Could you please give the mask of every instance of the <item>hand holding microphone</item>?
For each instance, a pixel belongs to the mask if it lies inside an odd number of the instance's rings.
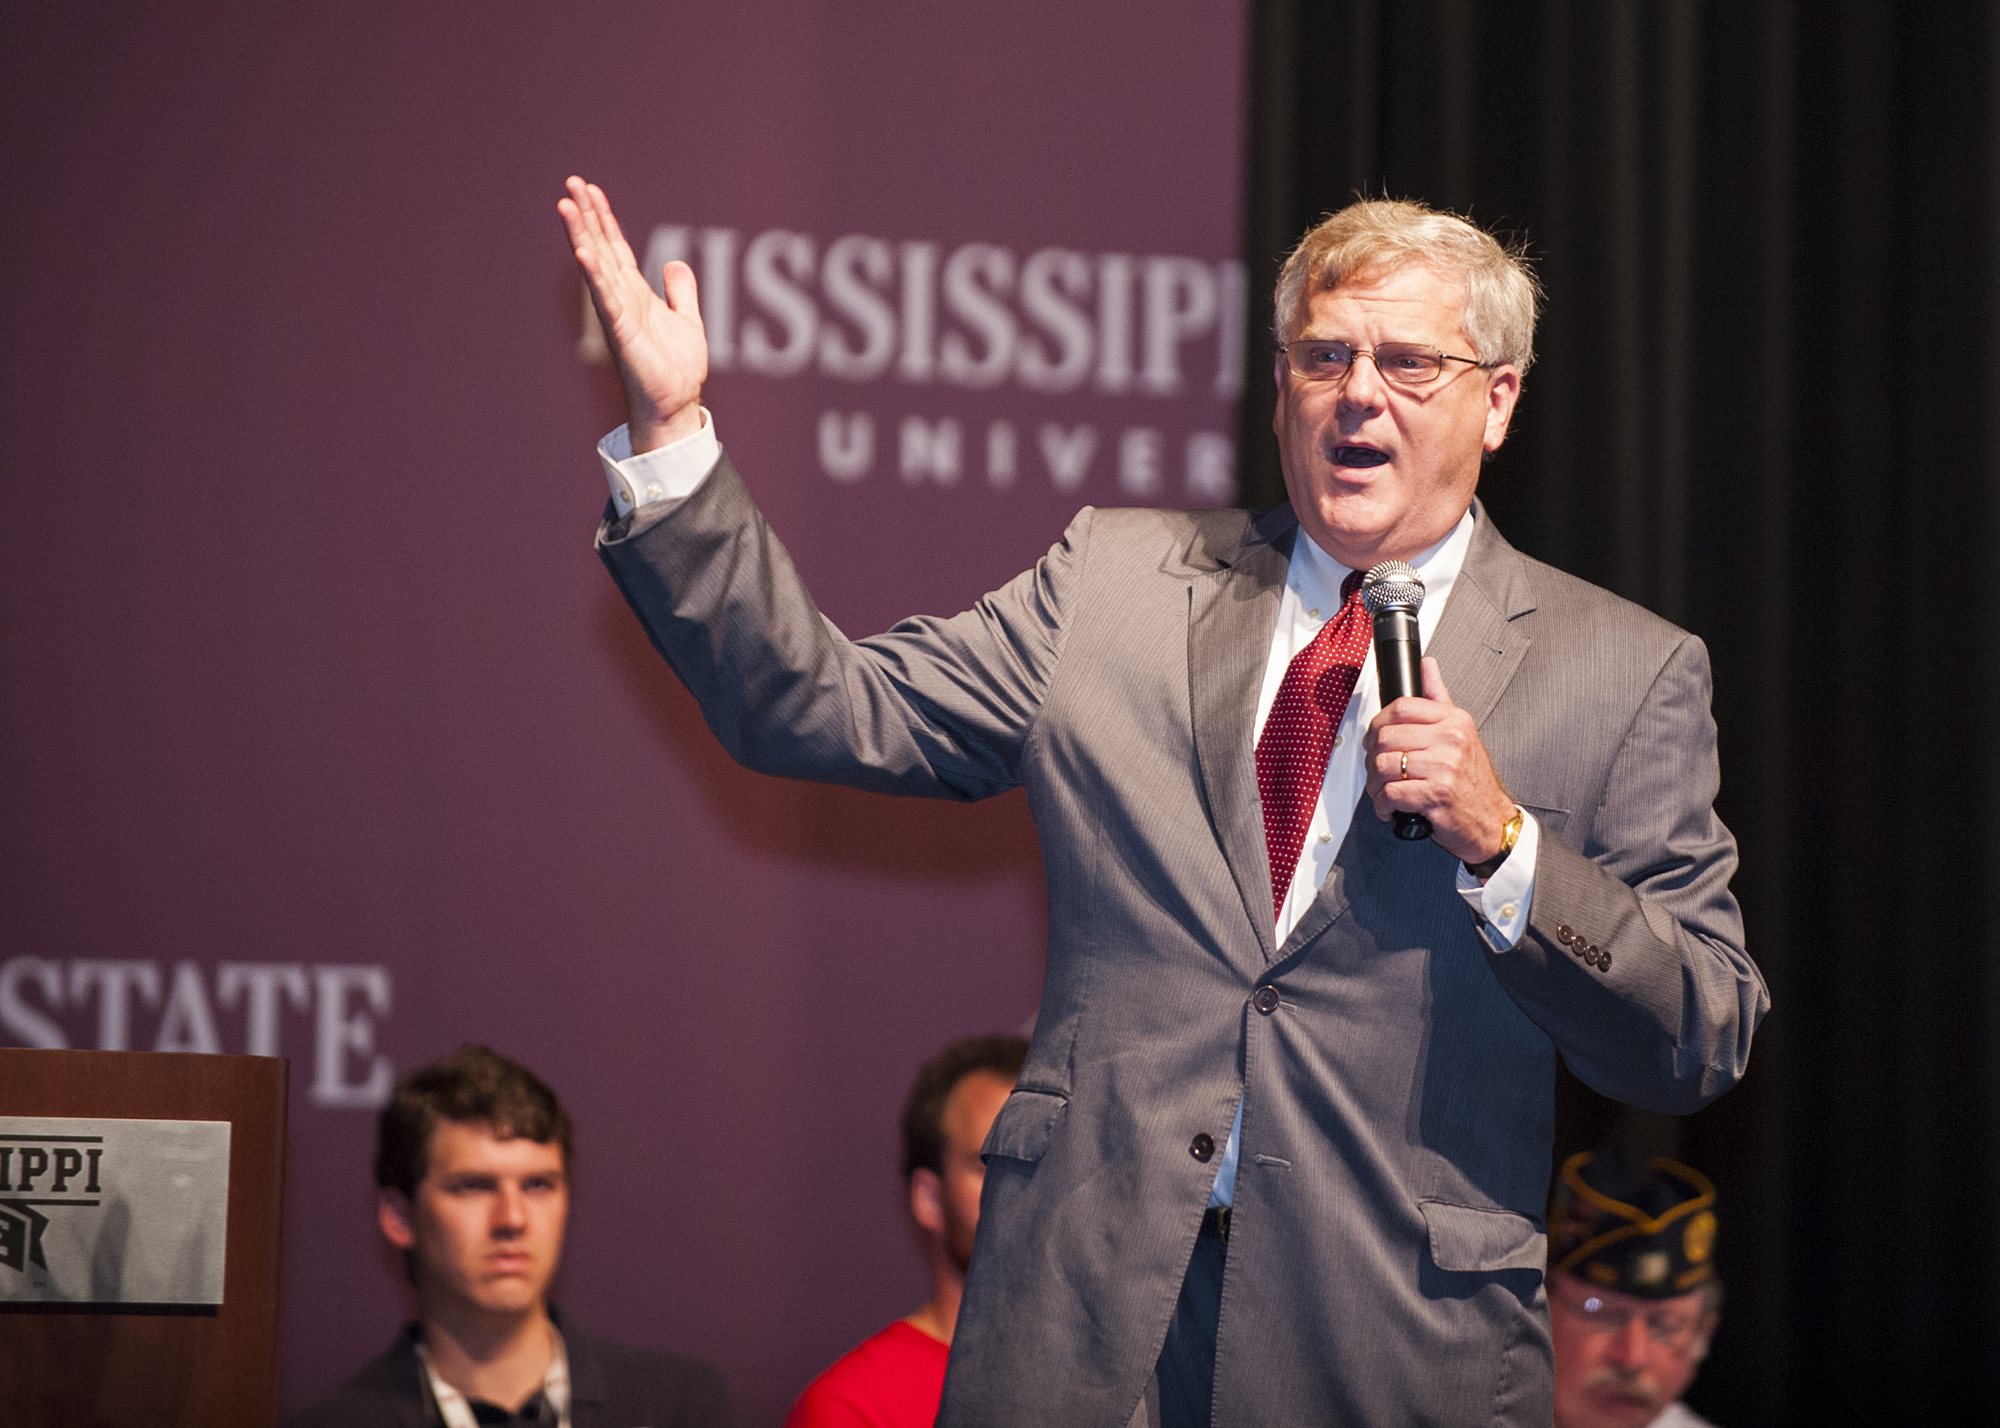
[[[1420,575],[1404,562],[1384,562],[1370,569],[1363,578],[1362,597],[1372,619],[1382,711],[1368,730],[1369,790],[1379,816],[1391,820],[1397,838],[1412,841],[1434,838],[1447,851],[1471,865],[1486,862],[1499,850],[1517,805],[1498,780],[1472,717],[1454,704],[1434,661],[1423,660],[1418,616],[1426,593]],[[1425,812],[1391,805],[1388,795],[1406,783],[1402,801],[1423,801]],[[1408,696],[1416,700],[1392,716],[1390,707]]]
[[[1420,611],[1426,589],[1421,578],[1410,564],[1388,560],[1369,569],[1362,580],[1362,599],[1372,618],[1381,706],[1385,709],[1399,697],[1422,693]],[[1398,809],[1393,816],[1394,836],[1407,841],[1420,841],[1432,837],[1432,825],[1423,815]],[[1407,760],[1403,755],[1402,776],[1407,778]]]

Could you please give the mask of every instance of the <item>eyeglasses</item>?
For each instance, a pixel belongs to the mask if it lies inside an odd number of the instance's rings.
[[[1408,343],[1382,343],[1375,349],[1358,349],[1348,342],[1323,339],[1302,339],[1282,346],[1291,373],[1307,381],[1330,381],[1346,379],[1357,357],[1368,356],[1386,382],[1401,387],[1417,387],[1434,381],[1443,371],[1445,362],[1458,361],[1477,367],[1489,365],[1472,358],[1442,353],[1436,349]]]
[[[1678,1349],[1686,1349],[1700,1328],[1703,1317],[1660,1308],[1641,1314],[1634,1309],[1609,1306],[1599,1295],[1586,1293],[1582,1298],[1573,1300],[1568,1292],[1559,1291],[1550,1295],[1552,1303],[1580,1326],[1586,1334],[1623,1332],[1634,1318],[1641,1318],[1648,1337],[1653,1342]]]

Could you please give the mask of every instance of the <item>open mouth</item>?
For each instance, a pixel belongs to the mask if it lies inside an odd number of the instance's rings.
[[[1335,449],[1333,456],[1336,465],[1354,468],[1374,467],[1385,463],[1390,459],[1387,453],[1371,447],[1355,445],[1342,445]]]

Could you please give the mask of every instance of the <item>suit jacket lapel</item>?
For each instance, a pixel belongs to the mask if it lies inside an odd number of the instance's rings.
[[[550,1315],[562,1335],[570,1382],[570,1421],[573,1428],[598,1428],[604,1418],[608,1387],[604,1368],[597,1355],[595,1344],[561,1314],[554,1305],[549,1305]]]
[[[1427,653],[1436,657],[1454,702],[1483,724],[1511,680],[1533,640],[1515,621],[1536,607],[1526,561],[1503,539],[1480,504],[1475,503],[1475,530],[1462,568]]]
[[[1297,525],[1288,507],[1281,507],[1245,528],[1239,544],[1190,555],[1197,572],[1191,583],[1188,658],[1195,750],[1208,815],[1266,962],[1274,955],[1271,880],[1255,772],[1253,731],[1257,706],[1288,568],[1290,539]]]

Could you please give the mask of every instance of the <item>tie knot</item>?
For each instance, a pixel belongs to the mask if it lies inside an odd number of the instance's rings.
[[[1358,597],[1364,577],[1364,572],[1357,570],[1353,570],[1343,580],[1340,590],[1344,604],[1352,602]]]

